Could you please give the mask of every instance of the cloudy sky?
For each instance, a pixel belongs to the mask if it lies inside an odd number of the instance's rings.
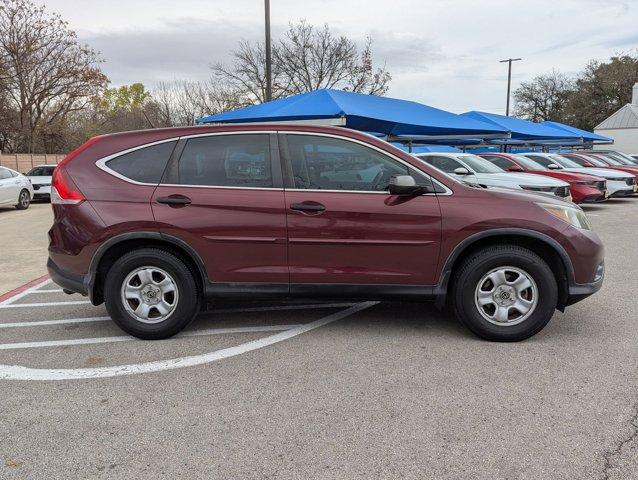
[[[504,112],[507,67],[498,60],[510,57],[522,57],[524,61],[514,64],[513,86],[554,68],[566,73],[576,73],[590,59],[605,59],[614,54],[638,49],[638,0],[280,0],[271,0],[271,15],[275,39],[290,23],[304,19],[317,26],[326,23],[335,31],[362,43],[367,34],[372,37],[375,62],[386,65],[393,76],[389,95],[401,98],[412,99],[455,112],[477,109],[499,113]],[[82,40],[101,52],[105,60],[104,69],[114,85],[143,81],[148,87],[161,80],[208,78],[210,63],[228,61],[230,52],[241,39],[261,40],[263,33],[263,0],[43,0],[47,7],[60,13],[78,33]]]

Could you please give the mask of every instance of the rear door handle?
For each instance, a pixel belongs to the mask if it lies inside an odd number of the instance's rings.
[[[326,210],[325,206],[321,204],[316,203],[312,204],[301,203],[299,204],[291,204],[290,206],[290,210],[301,211],[322,212]]]
[[[181,195],[171,195],[166,197],[160,197],[156,198],[156,202],[161,204],[174,205],[178,206],[181,205],[188,205],[192,203],[192,200],[188,197]]]

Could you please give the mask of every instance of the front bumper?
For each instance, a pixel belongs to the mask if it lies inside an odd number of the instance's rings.
[[[572,305],[587,298],[601,289],[604,281],[604,262],[598,266],[593,282],[582,284],[573,283],[569,286],[566,306]]]
[[[50,257],[47,262],[47,269],[52,281],[64,289],[73,292],[81,294],[84,296],[88,296],[88,289],[86,285],[86,279],[84,275],[72,273],[64,270],[54,263]]]

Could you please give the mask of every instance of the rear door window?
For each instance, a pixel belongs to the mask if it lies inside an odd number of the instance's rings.
[[[270,140],[268,134],[229,134],[192,138],[188,140],[180,157],[178,171],[178,183],[184,185],[196,185],[218,187],[273,188],[273,179],[271,169]]]
[[[169,141],[141,148],[118,156],[106,162],[106,166],[118,174],[131,180],[142,183],[155,184],[159,184],[169,159],[177,142],[175,141]]]
[[[13,175],[10,170],[0,167],[0,180],[8,179],[13,177]]]

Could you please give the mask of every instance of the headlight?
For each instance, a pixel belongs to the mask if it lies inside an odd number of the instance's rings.
[[[571,225],[576,228],[587,230],[593,230],[590,222],[584,211],[580,208],[575,206],[538,203],[536,204],[555,217]]]

